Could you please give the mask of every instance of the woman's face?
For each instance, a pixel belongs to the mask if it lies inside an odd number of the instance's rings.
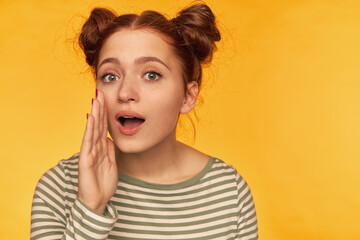
[[[185,93],[180,61],[176,57],[171,46],[164,41],[158,34],[144,30],[128,30],[124,29],[112,34],[105,42],[100,52],[97,70],[97,88],[104,93],[109,125],[109,131],[116,145],[121,152],[132,153],[143,152],[168,141],[174,141],[178,117],[179,113],[186,113],[192,110],[196,100],[197,90],[197,83],[188,83],[189,93]]]

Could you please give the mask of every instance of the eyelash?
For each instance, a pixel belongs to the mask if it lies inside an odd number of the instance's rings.
[[[100,79],[104,82],[108,82],[109,83],[114,81],[108,81],[104,79],[109,76],[114,76],[118,79],[114,80],[115,81],[119,79],[119,77],[117,75],[109,72],[104,74],[103,74]]]
[[[154,81],[159,80],[162,76],[162,74],[158,72],[158,71],[153,69],[153,70],[146,71],[144,75],[143,75],[144,77],[147,73],[148,74],[152,73],[157,75],[157,79],[153,80],[145,79],[148,81]]]
[[[108,73],[105,73],[99,78],[104,82],[110,83],[115,81],[119,79],[119,77],[117,75],[110,72],[106,72]],[[155,74],[157,75],[157,79],[153,80],[147,79],[146,80],[151,82],[152,81],[156,81],[160,79],[163,75],[156,70],[153,69],[153,70],[146,71],[143,75],[144,77],[147,74]],[[108,77],[109,76],[115,76],[116,78],[117,79],[112,81],[106,80],[106,77]]]

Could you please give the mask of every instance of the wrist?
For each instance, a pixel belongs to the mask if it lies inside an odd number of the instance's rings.
[[[106,207],[107,203],[105,204],[97,203],[89,201],[84,200],[80,195],[77,196],[78,200],[86,207],[90,210],[97,213],[101,215],[103,215]]]

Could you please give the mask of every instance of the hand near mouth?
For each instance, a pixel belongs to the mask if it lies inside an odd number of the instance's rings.
[[[103,215],[103,213],[108,202],[115,192],[117,188],[118,178],[118,171],[115,158],[115,151],[113,142],[107,137],[107,132],[108,126],[106,108],[104,102],[104,96],[102,92],[98,90],[97,93],[97,98],[93,100],[92,111],[88,116],[87,124],[82,142],[78,166],[78,199],[91,209]]]

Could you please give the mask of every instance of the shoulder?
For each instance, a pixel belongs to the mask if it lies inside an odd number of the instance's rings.
[[[53,167],[58,169],[63,172],[63,174],[69,177],[76,177],[77,179],[78,171],[78,167],[79,153],[75,153],[74,155],[67,159],[60,160],[57,166]]]
[[[227,164],[221,160],[217,159],[214,159],[214,169],[221,169],[222,172],[232,175],[232,179],[237,197],[238,226],[239,236],[251,236],[257,239],[257,219],[255,207],[253,197],[250,189],[246,181],[238,172],[233,166]]]
[[[206,182],[211,185],[220,186],[229,190],[231,189],[232,193],[238,195],[238,186],[239,184],[243,179],[238,173],[234,167],[226,163],[222,160],[214,157],[211,157],[208,163],[206,168],[204,177],[202,178],[201,182]]]
[[[212,166],[211,171],[219,174],[223,174],[227,175],[232,176],[235,181],[238,182],[244,179],[242,177],[233,166],[228,164],[222,160],[218,158],[213,157],[211,158],[212,164]]]
[[[63,159],[58,162],[58,164],[47,171],[45,173],[41,178],[41,179],[46,178],[51,178],[57,177],[61,179],[65,179],[65,178],[69,179],[73,178],[77,178],[78,172],[78,162],[79,154],[77,153],[67,159]]]
[[[235,185],[239,196],[240,197],[241,196],[248,195],[246,196],[251,195],[250,190],[250,189],[247,182],[246,181],[233,166],[226,163],[222,160],[217,158],[212,158],[213,164],[212,162],[212,167],[210,173],[215,176],[220,177],[225,177],[229,180],[228,181]]]
[[[47,196],[51,193],[55,194],[59,196],[63,196],[65,192],[72,192],[77,191],[78,166],[78,158],[79,154],[74,154],[73,156],[67,159],[60,160],[57,165],[53,167],[44,173],[40,179],[37,185],[35,193],[43,197]]]
[[[62,223],[66,224],[66,218],[69,214],[70,209],[74,202],[77,196],[77,168],[78,154],[76,154],[66,160],[61,160],[57,165],[45,172],[38,182],[33,196],[32,215],[41,214],[46,214],[54,216]]]

